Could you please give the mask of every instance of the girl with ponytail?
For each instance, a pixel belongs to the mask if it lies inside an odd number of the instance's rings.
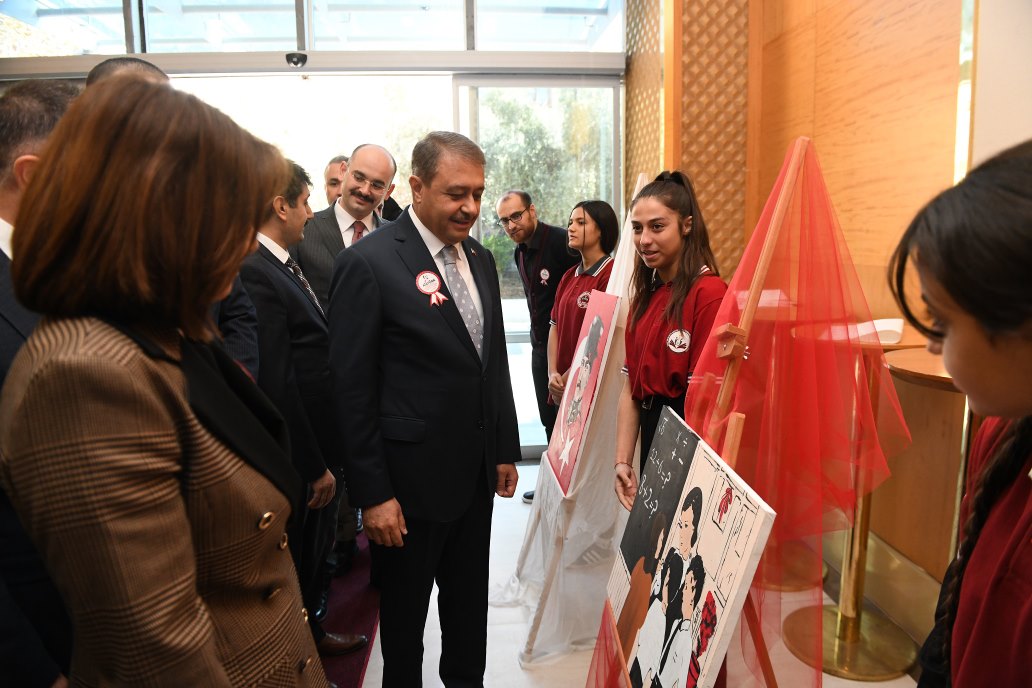
[[[687,385],[726,290],[710,247],[706,225],[691,182],[682,172],[664,172],[642,189],[632,202],[631,215],[635,249],[638,256],[631,279],[633,292],[625,337],[627,383],[623,388],[618,411],[615,488],[622,505],[631,509],[662,408],[669,405],[682,418]],[[642,436],[639,475],[632,470],[634,447],[640,431]]]
[[[968,465],[967,489],[961,509],[963,528],[958,554],[945,576],[933,631],[920,652],[923,671],[919,686],[1011,686],[1028,685],[1028,659],[1032,652],[1032,357],[1032,145],[1031,140],[1004,152],[972,170],[962,182],[934,198],[913,220],[896,249],[890,267],[890,285],[907,320],[929,337],[929,350],[940,355],[957,388],[967,395],[971,410],[986,418],[974,441]],[[915,267],[928,317],[916,312],[906,292],[908,266]]]

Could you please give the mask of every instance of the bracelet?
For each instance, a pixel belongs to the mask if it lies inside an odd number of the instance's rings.
[[[624,465],[632,468],[632,464],[628,462],[617,461],[614,465],[614,470],[620,465]]]

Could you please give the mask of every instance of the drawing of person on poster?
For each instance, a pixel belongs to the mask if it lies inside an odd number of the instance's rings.
[[[701,598],[705,582],[705,571],[702,557],[696,554],[691,560],[685,572],[684,581],[668,606],[664,642],[656,671],[651,680],[646,676],[644,685],[654,688],[682,688],[684,677],[688,675],[692,654],[696,648],[692,618]]]
[[[606,342],[604,321],[600,315],[595,315],[591,320],[586,336],[582,339],[574,356],[574,365],[571,369],[572,392],[564,395],[558,415],[558,420],[547,452],[549,460],[564,492],[568,490],[591,403],[593,399]]]
[[[659,576],[655,579],[650,595],[648,609],[644,621],[638,634],[629,673],[633,688],[641,688],[650,684],[643,683],[644,677],[656,675],[665,637],[667,624],[667,611],[671,601],[677,594],[683,574],[683,559],[672,549],[664,560]]]
[[[665,543],[666,528],[662,520],[657,518],[651,521],[651,540],[654,544],[652,551],[643,553],[630,571],[630,586],[617,622],[617,632],[625,658],[629,661],[633,643],[649,609],[651,591],[658,564],[662,557],[662,550]]]

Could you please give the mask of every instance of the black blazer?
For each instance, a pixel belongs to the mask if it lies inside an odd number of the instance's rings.
[[[472,238],[462,242],[483,304],[485,337],[481,362],[449,291],[441,286],[448,300],[436,307],[416,286],[416,276],[425,270],[440,275],[437,266],[407,212],[337,256],[331,285],[330,342],[337,420],[345,435],[345,473],[351,504],[360,507],[374,506],[396,496],[405,514],[441,522],[455,520],[469,505],[482,472],[492,493],[496,483],[496,464],[513,463],[520,458],[516,417],[509,373],[496,268],[491,253]]]
[[[332,413],[331,378],[329,369],[327,324],[295,274],[263,245],[258,251],[245,259],[240,274],[258,314],[259,373],[258,384],[285,418],[290,436],[291,454],[295,467],[305,481],[310,483],[323,475],[327,468],[339,467],[341,461],[340,438]]]
[[[0,489],[0,674],[16,685],[49,687],[61,672],[68,674],[72,643],[72,628],[59,593],[53,584],[33,544],[29,539],[6,494]],[[13,359],[37,324],[39,316],[23,307],[15,298],[10,275],[10,259],[0,251],[0,386],[4,381]]]
[[[230,294],[223,300],[213,305],[212,314],[223,338],[223,347],[226,352],[245,367],[256,381],[259,369],[259,355],[257,337],[257,319],[255,309],[238,275],[234,278]]]
[[[345,248],[340,228],[335,215],[334,204],[327,208],[314,213],[313,217],[306,222],[303,240],[290,248],[290,254],[298,263],[325,311],[329,313],[329,293],[335,257]],[[383,224],[374,212],[373,216],[374,230]]]

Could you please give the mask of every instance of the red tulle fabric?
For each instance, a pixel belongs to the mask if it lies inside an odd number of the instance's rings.
[[[590,666],[586,684],[586,688],[631,688],[623,653],[617,633],[616,623],[610,603],[607,598],[604,606],[602,618]]]
[[[866,332],[871,315],[827,192],[813,145],[803,138],[790,151],[724,299],[690,385],[685,407],[688,423],[720,453],[727,455],[724,438],[729,413],[744,413],[744,428],[734,468],[778,514],[750,591],[767,648],[780,642],[783,606],[813,607],[814,656],[820,657],[822,586],[821,534],[850,526],[857,497],[874,489],[889,475],[886,458],[909,444],[909,436],[876,334]],[[727,414],[716,418],[715,403],[731,359],[718,358],[718,331],[723,324],[740,325],[750,288],[763,290],[747,339],[747,358],[741,362]],[[764,686],[755,646],[744,616],[727,654],[729,685],[737,685],[750,674]],[[819,667],[786,676],[774,665],[779,686],[821,686]],[[757,275],[765,242],[774,242],[767,274]],[[780,199],[785,209],[779,223],[776,208]]]

